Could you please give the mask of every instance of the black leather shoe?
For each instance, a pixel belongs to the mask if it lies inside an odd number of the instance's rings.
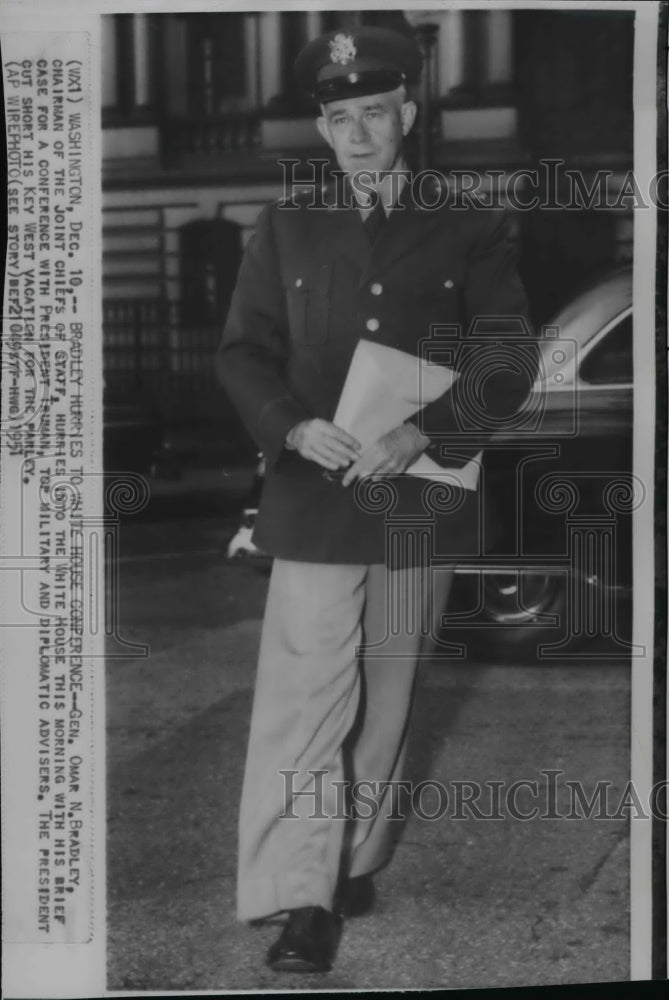
[[[356,877],[343,879],[340,883],[335,896],[334,908],[336,913],[343,918],[352,918],[362,916],[371,911],[375,901],[375,888],[372,876],[366,874]]]
[[[320,906],[310,906],[289,911],[288,917],[280,936],[269,949],[266,962],[273,970],[293,972],[324,972],[331,969],[337,941],[337,922],[334,914]]]

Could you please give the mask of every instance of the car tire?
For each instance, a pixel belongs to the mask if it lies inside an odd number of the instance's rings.
[[[538,647],[543,644],[557,644],[566,638],[568,589],[567,579],[564,573],[522,574],[510,572],[461,576],[459,582],[458,595],[452,624],[446,624],[444,637],[451,641],[462,642],[475,654],[494,655],[501,659],[538,659]],[[575,652],[577,647],[572,641],[569,652]]]

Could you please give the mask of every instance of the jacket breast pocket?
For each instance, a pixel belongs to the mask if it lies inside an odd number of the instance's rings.
[[[325,343],[328,337],[330,302],[330,292],[332,265],[326,264],[296,276],[286,288],[288,319],[291,338],[298,344],[316,345]]]

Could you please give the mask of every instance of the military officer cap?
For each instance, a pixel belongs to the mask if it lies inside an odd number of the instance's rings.
[[[351,31],[335,30],[314,39],[305,46],[296,59],[294,70],[297,83],[320,103],[391,91],[403,84],[410,84],[418,80],[422,67],[422,55],[414,40],[391,29],[366,25]]]

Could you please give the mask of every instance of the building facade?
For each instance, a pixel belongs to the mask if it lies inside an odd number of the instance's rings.
[[[546,161],[579,171],[587,188],[602,170],[608,171],[608,196],[619,190],[632,166],[632,88],[633,12],[486,10],[249,12],[110,15],[103,19],[103,268],[105,375],[108,392],[118,397],[138,391],[148,396],[168,422],[188,421],[230,426],[233,417],[213,380],[211,359],[220,335],[241,254],[263,204],[283,193],[282,158],[300,162],[327,155],[314,127],[314,108],[295,90],[291,64],[303,44],[323,31],[373,22],[416,34],[427,55],[426,78],[417,94],[422,113],[414,151],[417,164],[439,170],[457,186],[464,172],[481,173],[485,184],[505,192],[512,177],[519,203],[534,170],[540,187],[551,184]],[[625,204],[603,211],[587,207],[569,212],[529,209],[512,213],[524,275],[537,321],[544,320],[584,276],[630,258],[632,241],[631,205]]]

